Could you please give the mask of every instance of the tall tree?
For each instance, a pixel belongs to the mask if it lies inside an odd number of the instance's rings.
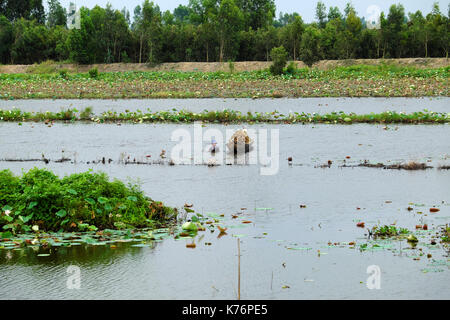
[[[302,18],[299,16],[295,16],[294,21],[286,26],[284,32],[285,36],[284,47],[287,48],[292,57],[294,61],[298,59],[298,55],[300,48],[300,44],[304,30],[304,24]]]
[[[188,7],[180,4],[176,9],[175,7],[173,14],[175,23],[180,24],[184,24],[189,22],[190,11]]]
[[[328,21],[330,21],[336,19],[342,19],[342,15],[338,7],[336,6],[329,8],[328,16]]]
[[[13,27],[11,23],[5,16],[1,15],[0,16],[0,45],[1,43],[0,50],[0,63],[1,63],[5,64],[10,63],[10,52],[13,41]]]
[[[147,61],[152,63],[157,61],[157,52],[160,46],[161,26],[161,13],[159,7],[149,0],[145,0],[142,7],[138,6],[135,10],[135,31],[137,32],[139,39],[139,63],[142,63],[144,54],[145,47],[148,47],[148,56]]]
[[[346,18],[345,25],[345,30],[343,34],[344,35],[345,51],[345,59],[355,58],[357,50],[358,50],[359,46],[360,33],[362,28],[362,23],[360,19],[356,15],[355,11],[350,11]]]
[[[240,30],[242,30],[244,18],[242,13],[236,4],[234,0],[221,0],[216,12],[212,11],[209,13],[213,14],[209,17],[216,21],[216,28],[218,36],[219,42],[219,61],[223,63],[225,55],[225,50],[229,50],[229,58],[233,59],[236,54],[235,52],[232,52],[234,48],[232,48],[236,42],[236,38]]]
[[[435,47],[435,51],[434,56],[440,56],[445,55],[448,59],[449,44],[450,40],[449,37],[450,29],[449,20],[446,16],[441,13],[439,6],[436,1],[433,5],[432,13],[428,15],[427,19],[429,22],[429,26],[432,36],[432,40]]]
[[[402,49],[400,45],[403,39],[403,29],[406,27],[405,22],[406,18],[404,8],[401,4],[397,5],[392,5],[390,8],[386,23],[385,38],[387,49],[391,57],[399,58],[401,55]]]
[[[26,20],[22,18],[15,21],[13,29],[13,42],[11,48],[11,57],[12,63],[25,64],[31,64],[35,62],[42,62],[48,57],[50,52],[49,43],[49,30],[44,26],[37,23],[36,20]]]
[[[80,29],[75,28],[70,31],[67,41],[67,45],[69,49],[70,53],[70,59],[81,64],[85,64],[94,63],[97,59],[96,55],[99,51],[97,49],[99,45],[96,41],[95,36],[96,31],[90,15],[90,10],[84,7],[80,8]]]
[[[261,28],[266,28],[273,23],[275,16],[276,7],[275,6],[274,0],[236,0],[236,5],[241,9],[243,13],[246,26],[246,29],[251,28],[254,30]]]
[[[327,16],[326,12],[326,8],[325,4],[321,1],[319,1],[316,6],[316,11],[315,15],[318,22],[319,28],[325,28],[326,24],[326,20]]]
[[[299,15],[297,12],[291,13],[293,14],[286,13],[282,14],[284,13],[280,12],[278,20],[274,21],[273,25],[278,28],[283,27],[293,22],[296,16],[300,16]]]
[[[349,1],[346,5],[345,9],[344,10],[345,18],[347,18],[350,13],[353,12],[356,14],[357,14],[357,13],[352,3],[350,2]]]
[[[61,26],[65,26],[67,23],[67,10],[61,6],[60,2],[57,0],[48,0],[48,7],[49,9],[47,17],[47,23],[50,28],[52,28],[57,25]]]
[[[408,41],[409,53],[414,56],[427,56],[428,52],[427,52],[429,37],[429,30],[426,19],[422,15],[421,11],[417,11],[409,14],[408,29]]]
[[[6,16],[10,21],[14,21],[23,18],[27,20],[35,20],[41,24],[45,22],[45,13],[43,5],[41,0],[0,0],[0,15]]]
[[[320,42],[321,36],[321,32],[318,28],[312,25],[305,29],[305,31],[302,36],[301,45],[301,51],[300,56],[303,62],[307,64],[308,66],[312,66],[314,62],[318,61],[322,59],[322,50]]]

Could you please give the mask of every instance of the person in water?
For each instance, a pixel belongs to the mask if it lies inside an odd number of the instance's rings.
[[[211,144],[209,151],[212,153],[215,153],[219,151],[219,146],[218,148],[217,141],[214,139],[212,139]]]

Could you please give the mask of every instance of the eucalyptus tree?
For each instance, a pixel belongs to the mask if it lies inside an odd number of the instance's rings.
[[[134,25],[133,24],[134,31],[138,35],[139,43],[139,63],[142,63],[145,54],[144,50],[148,49],[147,61],[152,63],[157,61],[158,55],[157,57],[158,50],[160,46],[162,21],[161,13],[159,7],[149,0],[145,0],[142,6],[143,7],[137,6],[135,10]]]
[[[49,10],[47,16],[47,25],[51,28],[55,27],[56,26],[65,26],[67,23],[67,11],[61,4],[58,0],[48,0],[48,6]]]
[[[319,1],[316,6],[316,10],[315,14],[316,20],[317,18],[319,28],[325,28],[327,22],[326,19],[327,19],[326,8],[325,4],[321,1]]]

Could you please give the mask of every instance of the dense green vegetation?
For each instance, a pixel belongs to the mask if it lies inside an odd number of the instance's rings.
[[[47,231],[95,231],[99,229],[122,229],[128,227],[153,227],[167,223],[176,217],[176,210],[166,207],[160,202],[156,202],[144,196],[138,185],[131,183],[127,185],[117,180],[110,182],[106,174],[89,172],[74,174],[61,178],[49,171],[36,168],[24,173],[21,177],[14,176],[9,170],[0,171],[0,226],[3,232],[17,233],[30,231],[35,229]]]
[[[210,80],[233,80],[238,81],[261,80],[280,79],[280,77],[275,76],[268,70],[249,71],[239,72],[197,72],[157,71],[139,71],[109,72],[99,73],[97,69],[90,70],[89,73],[66,73],[62,74],[54,70],[46,68],[46,64],[35,66],[36,70],[25,74],[0,74],[0,81],[32,81],[39,82],[47,80],[60,80],[87,81],[94,79],[109,82],[142,80],[161,81],[159,82],[172,81],[193,80],[197,81]],[[306,68],[292,68],[294,69],[283,68],[281,76],[282,79],[329,80],[346,79],[381,79],[385,80],[393,78],[427,78],[448,79],[450,76],[450,67],[420,69],[413,67],[408,67],[382,64],[377,66],[369,65],[357,65],[342,67],[337,67],[333,69],[325,70]],[[274,48],[273,52],[276,59],[281,61],[280,65],[286,62],[285,55],[285,51],[279,48]]]
[[[429,123],[443,124],[450,123],[450,113],[438,113],[425,110],[408,114],[400,112],[393,112],[389,111],[377,114],[361,114],[338,112],[333,112],[328,114],[304,113],[295,112],[287,114],[283,114],[277,111],[271,112],[252,112],[243,113],[234,110],[210,111],[205,110],[199,113],[183,110],[155,111],[147,110],[147,112],[137,111],[132,112],[128,111],[123,112],[111,111],[106,111],[99,115],[93,115],[91,107],[81,112],[75,109],[71,109],[58,112],[26,112],[18,109],[6,110],[0,110],[0,121],[11,122],[34,121],[38,122],[43,121],[47,122],[54,121],[90,121],[98,123],[117,122],[127,121],[133,123],[156,122],[191,123],[195,121],[200,121],[214,123],[257,123],[261,122],[270,123],[315,123],[338,124],[367,123],[381,123],[385,124],[398,123],[412,124]]]
[[[418,57],[448,57],[450,27],[448,15],[441,12],[437,4],[430,4],[431,13],[425,14],[419,11],[407,14],[401,4],[392,5],[387,13],[382,13],[379,22],[379,28],[369,28],[364,18],[360,18],[350,2],[342,13],[337,7],[326,8],[319,0],[316,11],[316,23],[304,23],[299,13],[281,14],[276,20],[274,0],[190,0],[187,6],[181,5],[171,12],[162,12],[156,4],[147,0],[135,8],[133,20],[125,8],[121,11],[113,9],[110,4],[103,8],[97,6],[91,9],[80,8],[80,29],[67,29],[68,14],[57,0],[49,0],[49,11],[45,13],[41,0],[0,0],[0,64],[30,64],[47,60],[70,61],[85,64],[93,63],[136,62],[149,63],[191,61],[235,61],[270,60],[272,48],[283,46],[292,60],[302,60],[309,64],[321,59],[381,58]]]
[[[291,63],[283,70],[283,74],[275,76],[268,70],[248,72],[196,72],[116,72],[100,73],[95,69],[88,73],[69,73],[65,70],[49,70],[45,63],[33,74],[0,74],[0,99],[9,99],[50,98],[55,99],[66,98],[70,99],[91,98],[207,98],[220,97],[227,98],[302,97],[393,97],[448,96],[449,67],[432,69],[420,69],[409,67],[401,67],[384,64],[376,66],[358,65],[327,70],[309,69],[297,69]]]

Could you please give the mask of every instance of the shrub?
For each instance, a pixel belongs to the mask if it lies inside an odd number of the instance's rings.
[[[231,60],[229,61],[228,62],[229,67],[229,71],[232,75],[234,73],[235,69],[235,63]]]
[[[288,54],[283,46],[281,46],[272,49],[270,55],[273,62],[273,63],[270,67],[270,72],[274,75],[279,75],[283,74],[283,70],[286,65],[287,61],[287,58]]]
[[[97,68],[91,68],[93,69],[89,70],[89,75],[91,79],[97,79],[99,74],[99,72]]]
[[[46,74],[57,73],[58,68],[56,64],[53,60],[47,60],[39,64],[32,64],[34,65],[28,67],[26,72],[28,73],[37,74]]]
[[[64,79],[68,79],[68,73],[67,69],[63,69],[59,71],[59,73],[60,77]]]
[[[84,120],[90,120],[92,118],[93,112],[93,108],[91,107],[87,107],[82,111],[80,113],[79,119]]]
[[[131,57],[130,59],[126,51],[123,51],[121,55],[121,59],[123,63],[130,63],[131,61]]]
[[[297,69],[296,65],[294,61],[290,61],[286,69],[286,73],[293,75],[296,73]]]
[[[48,170],[35,168],[18,177],[14,176],[9,170],[0,171],[0,226],[3,230],[15,233],[23,231],[29,231],[32,225],[38,225],[40,229],[51,231],[66,230],[83,230],[87,227],[92,226],[96,228],[117,228],[117,225],[136,227],[147,227],[165,223],[176,217],[176,209],[169,208],[146,197],[136,184],[125,184],[118,180],[110,182],[106,174],[88,172],[70,175],[61,179]]]

